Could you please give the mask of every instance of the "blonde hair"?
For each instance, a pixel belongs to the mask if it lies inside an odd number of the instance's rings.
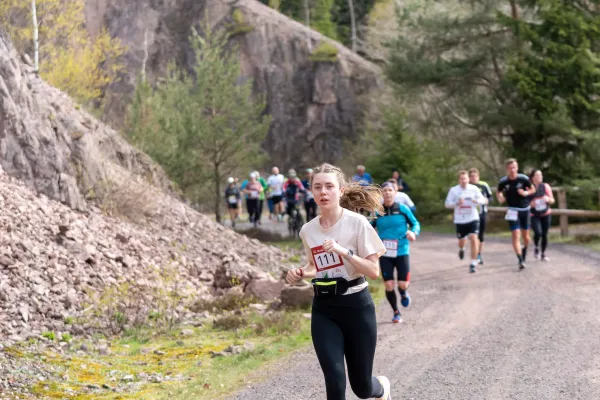
[[[469,175],[474,174],[472,173],[477,173],[475,174],[480,175],[479,170],[476,168],[473,168],[469,169]]]
[[[378,212],[383,213],[383,207],[380,200],[382,195],[379,187],[371,185],[363,186],[355,182],[350,181],[346,179],[345,175],[340,168],[327,163],[324,163],[313,169],[314,174],[311,178],[311,186],[316,175],[320,173],[328,173],[335,174],[339,184],[340,188],[344,188],[344,193],[340,198],[339,202],[340,206],[354,212],[360,212],[364,210],[374,212]]]
[[[467,171],[465,170],[460,170],[457,175],[458,179],[459,178],[461,177],[459,176],[466,175],[468,176],[469,175]]]

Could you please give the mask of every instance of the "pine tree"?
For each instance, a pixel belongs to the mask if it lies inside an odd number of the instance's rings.
[[[209,191],[217,221],[221,222],[221,208],[223,201],[222,182],[235,171],[259,164],[262,156],[261,144],[269,129],[270,117],[264,115],[266,104],[264,99],[252,96],[252,80],[243,80],[235,46],[227,51],[227,31],[213,32],[206,27],[203,38],[194,30],[189,38],[196,57],[193,75],[171,64],[165,81],[157,86],[153,94],[147,95],[148,87],[142,83],[130,112],[130,122],[129,135],[133,141],[160,163],[185,194],[195,201],[202,201]],[[138,127],[139,121],[145,124],[143,130]]]
[[[547,176],[559,181],[574,179],[591,178],[600,168],[594,168],[600,158],[587,156],[585,142],[600,128],[599,88],[597,83],[600,79],[600,65],[597,57],[600,46],[600,14],[596,4],[557,0],[537,0],[528,2],[530,7],[536,7],[535,19],[530,20],[500,19],[510,29],[523,45],[517,55],[511,61],[506,79],[516,93],[524,129],[520,130],[519,147],[515,147],[515,154],[534,160],[539,166],[548,168]]]

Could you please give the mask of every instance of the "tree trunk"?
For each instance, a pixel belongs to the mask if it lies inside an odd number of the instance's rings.
[[[222,223],[221,208],[221,183],[220,170],[220,166],[217,162],[214,166],[215,191],[215,210],[214,208],[217,223]]]
[[[354,11],[354,7],[353,0],[348,0],[349,10],[350,10],[351,24],[351,47],[353,52],[357,52],[357,40],[356,23]]]
[[[147,27],[145,31],[144,42],[144,57],[142,61],[142,72],[141,70],[142,78],[142,82],[146,82],[146,66],[148,58],[148,30]]]
[[[312,51],[311,41],[310,22],[310,15],[309,0],[304,0],[305,18],[305,24],[307,28],[307,44],[309,52]]]
[[[39,47],[38,30],[38,26],[36,8],[36,1],[32,0],[31,4],[32,10],[33,37],[34,51],[34,65],[36,72],[39,71]]]

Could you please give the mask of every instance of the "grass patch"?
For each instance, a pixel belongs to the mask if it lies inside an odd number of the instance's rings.
[[[86,354],[76,353],[80,346],[80,342],[64,355],[49,351],[39,355],[33,350],[27,350],[27,343],[6,350],[14,357],[35,357],[40,359],[45,369],[55,371],[55,377],[47,381],[38,382],[31,388],[35,398],[58,399],[182,399],[209,400],[230,393],[249,383],[249,379],[261,379],[256,371],[264,371],[265,364],[298,349],[303,348],[311,342],[310,329],[310,319],[304,317],[305,310],[287,310],[281,313],[261,314],[255,312],[232,316],[244,322],[233,326],[215,326],[209,321],[200,327],[191,328],[195,334],[186,336],[181,335],[183,327],[158,335],[149,329],[139,329],[128,331],[120,337],[108,341],[109,355],[100,355],[94,349],[98,341],[94,339],[85,343],[90,350]],[[241,353],[227,356],[214,356],[233,346],[243,346]]]
[[[314,62],[337,62],[338,49],[332,44],[326,41],[321,41],[315,48],[310,56],[310,60]]]

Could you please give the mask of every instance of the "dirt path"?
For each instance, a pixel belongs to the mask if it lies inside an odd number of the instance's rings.
[[[445,399],[600,399],[600,254],[567,246],[556,246],[549,251],[550,263],[543,263],[530,259],[526,270],[519,272],[509,244],[504,241],[491,241],[486,244],[485,257],[486,264],[475,274],[469,274],[467,264],[457,258],[455,239],[424,234],[413,247],[411,293],[413,304],[403,311],[404,322],[398,326],[390,324],[391,310],[386,302],[378,308],[378,345],[374,373],[388,376],[392,384],[393,399]],[[277,373],[235,395],[231,399],[246,400],[290,400],[325,399],[323,377],[315,355],[311,349],[280,365]],[[356,399],[347,384],[347,399]]]

